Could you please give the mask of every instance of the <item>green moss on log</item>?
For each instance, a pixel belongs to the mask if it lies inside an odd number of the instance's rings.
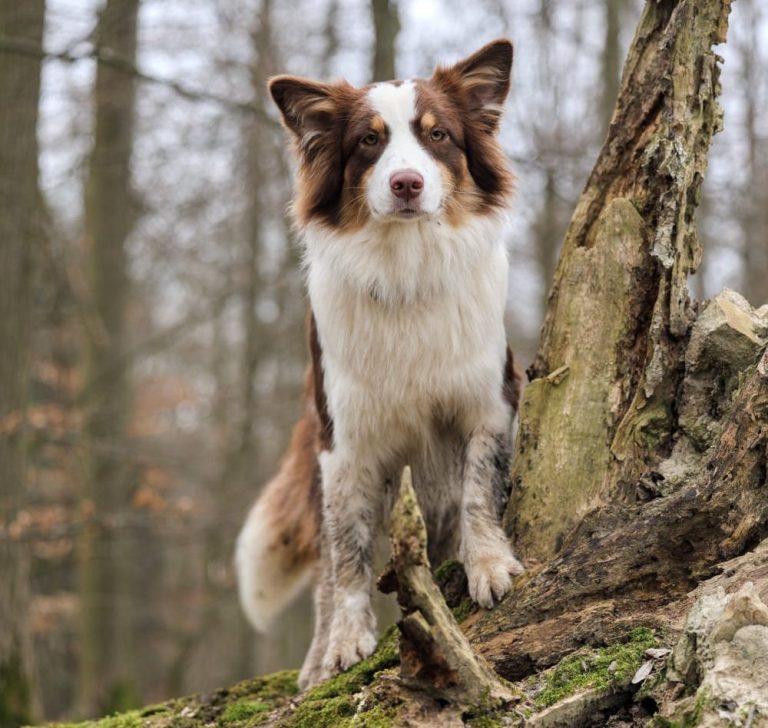
[[[231,725],[237,725],[248,722],[249,720],[270,710],[270,706],[267,702],[248,700],[244,700],[228,705],[224,711],[221,719],[224,724]]]
[[[627,642],[614,645],[601,649],[580,651],[564,659],[554,668],[544,675],[544,682],[539,686],[542,676],[536,676],[529,684],[538,686],[533,702],[537,708],[544,708],[552,705],[582,689],[591,688],[599,689],[626,685],[642,663],[644,652],[656,644],[656,639],[652,631],[646,628],[637,628],[630,633]]]
[[[396,626],[392,626],[384,634],[379,641],[376,651],[369,657],[353,666],[345,672],[317,686],[307,693],[304,703],[333,698],[343,695],[350,695],[358,692],[365,686],[371,683],[376,673],[396,665],[399,659],[398,652],[398,634]]]
[[[241,682],[230,688],[218,691],[209,696],[196,696],[172,700],[164,703],[77,724],[60,725],[56,728],[198,728],[203,725],[230,726],[234,728],[254,727],[262,724],[271,712],[285,705],[298,693],[296,670],[288,670]]]

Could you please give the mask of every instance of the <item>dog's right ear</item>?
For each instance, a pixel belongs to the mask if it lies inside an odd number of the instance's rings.
[[[337,118],[346,88],[341,85],[326,84],[294,76],[278,76],[271,79],[268,86],[271,95],[281,112],[284,124],[296,137],[301,151],[311,155],[314,140],[318,139],[333,126]]]

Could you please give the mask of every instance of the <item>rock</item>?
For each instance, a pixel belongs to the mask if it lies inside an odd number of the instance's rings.
[[[768,725],[768,608],[758,595],[750,581],[737,592],[728,596],[722,588],[698,599],[688,614],[682,636],[673,650],[667,680],[683,684],[685,693],[695,689],[695,694],[664,706],[661,714],[668,719],[699,726],[746,725],[744,718],[752,712],[752,726]]]
[[[679,411],[679,423],[699,451],[707,448],[717,433],[721,415],[729,403],[731,395],[739,383],[739,375],[755,363],[768,342],[768,316],[764,315],[763,308],[756,312],[741,295],[726,288],[709,302],[697,318],[692,328],[685,358],[686,369]]]

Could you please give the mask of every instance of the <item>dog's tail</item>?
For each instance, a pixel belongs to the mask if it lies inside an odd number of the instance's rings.
[[[296,597],[311,582],[319,551],[321,501],[317,452],[317,417],[309,401],[307,411],[295,428],[290,445],[278,473],[267,485],[249,513],[237,540],[235,559],[240,601],[245,614],[255,629],[264,632],[274,617]]]

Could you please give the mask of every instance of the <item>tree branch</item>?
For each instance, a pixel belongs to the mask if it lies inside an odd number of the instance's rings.
[[[0,53],[21,55],[38,58],[44,61],[53,60],[69,64],[77,63],[81,61],[92,60],[128,74],[140,81],[169,89],[186,100],[197,102],[210,102],[243,113],[255,115],[262,121],[274,128],[279,128],[279,122],[266,113],[264,109],[254,103],[238,101],[221,95],[197,89],[191,89],[172,79],[165,79],[145,72],[132,62],[120,56],[109,48],[93,45],[87,52],[77,53],[67,50],[56,52],[48,50],[34,43],[21,38],[0,35]]]
[[[490,667],[474,653],[447,606],[432,576],[427,553],[427,536],[426,527],[413,489],[410,468],[404,467],[399,496],[392,513],[391,537],[393,553],[389,568],[380,579],[379,586],[385,593],[395,591],[404,616],[398,624],[400,631],[401,678],[405,684],[425,691],[431,695],[454,703],[475,704],[482,702],[504,703],[511,700],[512,694],[501,683]]]

